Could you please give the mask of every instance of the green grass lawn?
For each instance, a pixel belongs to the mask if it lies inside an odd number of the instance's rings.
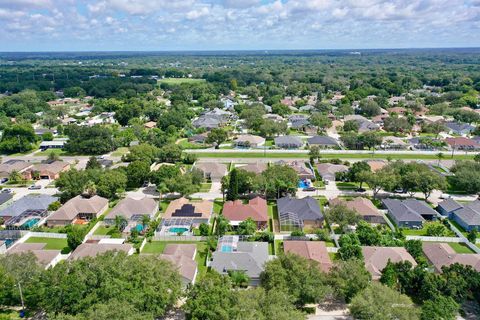
[[[189,142],[187,138],[185,138],[178,141],[178,145],[182,147],[184,149],[204,149],[208,147],[210,147],[210,145],[204,144],[195,143]]]
[[[455,250],[456,253],[467,253],[465,254],[476,253],[468,247],[468,246],[463,243],[457,243],[449,242],[451,243],[447,243]]]
[[[44,151],[37,152],[35,155],[38,156],[48,156],[52,153],[59,156],[65,156],[70,155],[65,151],[64,150],[57,148],[53,148],[55,149],[48,149]]]
[[[273,232],[279,232],[279,219],[277,207],[275,203],[276,202],[272,202],[268,204],[268,214],[271,219],[272,227]]]
[[[339,257],[338,253],[330,252],[328,254],[331,260],[334,261],[338,259],[339,259]]]
[[[354,190],[359,188],[359,183],[353,182],[336,182],[336,184],[339,190]],[[362,187],[366,189],[363,185]]]
[[[215,200],[214,203],[213,207],[214,213],[219,214],[221,213],[223,206],[223,201]]]
[[[354,159],[385,159],[389,158],[394,160],[399,159],[413,159],[432,160],[437,159],[436,155],[424,154],[414,154],[406,152],[402,154],[381,154],[343,153],[334,154],[322,153],[321,155],[323,159],[329,158]],[[266,153],[266,155],[262,152],[248,153],[244,152],[224,153],[209,152],[207,153],[196,153],[198,158],[271,158],[308,158],[308,153]],[[462,154],[453,156],[453,160],[462,160],[473,159],[473,155],[468,155]],[[445,159],[452,159],[450,156]]]
[[[191,78],[163,78],[165,79],[160,79],[159,78],[158,83],[162,84],[162,83],[170,85],[178,85],[186,83],[188,84],[192,84],[205,82],[205,79]]]
[[[166,245],[171,243],[188,244],[192,243],[197,245],[197,253],[195,259],[197,263],[200,275],[207,271],[206,262],[207,256],[205,252],[206,247],[207,247],[205,242],[189,242],[185,241],[181,242],[169,241],[153,241],[149,243],[147,242],[142,251],[142,253],[153,254],[160,254],[164,252]]]
[[[331,241],[325,241],[326,248],[327,247],[335,247],[335,244],[333,240],[329,240]]]
[[[67,239],[57,238],[36,237],[30,237],[24,242],[29,243],[46,243],[46,245],[43,249],[50,250],[61,250],[68,246],[67,241]]]
[[[159,208],[159,210],[162,214],[166,210],[170,202],[171,201],[162,200],[160,203]]]
[[[209,192],[211,188],[212,183],[210,182],[206,182],[208,183],[202,183],[201,185],[200,192]]]
[[[129,152],[129,148],[125,147],[121,147],[112,152],[111,156],[116,157],[120,157],[128,153]]]
[[[283,248],[283,241],[281,240],[276,240],[274,241],[275,247],[275,252],[277,256],[284,253]]]
[[[112,228],[113,227],[109,226],[102,225],[95,230],[94,235],[107,235],[110,230],[112,230]]]
[[[449,219],[449,222],[453,224],[466,238],[468,236],[468,232],[466,232],[464,228],[457,223],[456,221],[452,220]]]

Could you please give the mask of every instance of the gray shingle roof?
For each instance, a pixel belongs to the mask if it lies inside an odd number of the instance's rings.
[[[284,213],[292,213],[298,216],[299,220],[323,220],[324,218],[317,200],[311,197],[307,197],[300,199],[293,198],[289,197],[284,197],[277,200],[277,205],[279,214]]]
[[[274,139],[275,145],[291,145],[302,146],[303,144],[302,140],[298,137],[294,136],[279,136]]]
[[[473,226],[480,225],[480,214],[476,211],[469,207],[465,207],[456,211],[455,210],[455,215],[468,225]]]
[[[386,199],[382,202],[387,208],[390,214],[394,216],[396,220],[400,222],[407,221],[423,222],[425,220],[419,213],[412,209],[408,206],[402,201],[395,199]]]
[[[11,205],[4,209],[0,211],[0,216],[17,216],[28,210],[47,210],[49,205],[53,202],[57,201],[57,198],[49,195],[34,195],[30,194],[32,195],[27,195],[18,200]]]
[[[463,206],[451,198],[449,198],[443,201],[438,204],[438,207],[442,209],[446,212],[450,212],[463,208]]]
[[[315,136],[313,137],[312,137],[307,140],[310,145],[314,144],[323,145],[329,145],[336,146],[338,145],[338,141],[335,139],[331,137],[327,136]]]
[[[235,270],[240,271],[245,271],[250,278],[258,278],[264,269],[264,265],[268,258],[268,242],[238,242],[236,251],[232,252],[225,252],[217,251],[213,253],[213,260],[210,266],[219,273],[224,273]]]

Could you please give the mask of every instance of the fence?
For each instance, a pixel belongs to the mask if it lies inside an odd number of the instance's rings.
[[[159,235],[155,234],[153,238],[154,241],[177,241],[181,242],[186,241],[193,241],[191,242],[198,241],[206,241],[207,239],[207,237],[201,236],[171,236]]]
[[[450,242],[461,243],[465,242],[465,240],[458,237],[442,237],[422,236],[415,236],[409,235],[405,237],[408,240],[419,240],[427,242]]]
[[[52,238],[65,239],[67,238],[67,234],[63,233],[58,233],[40,232],[36,232],[28,231],[23,234],[24,235],[28,235],[28,237],[33,237]]]

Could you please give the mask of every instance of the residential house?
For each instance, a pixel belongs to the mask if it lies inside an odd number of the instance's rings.
[[[29,168],[30,168],[34,165],[32,163],[21,160],[13,159],[12,159],[0,164],[0,178],[9,178],[10,174],[15,171],[21,174]]]
[[[290,127],[297,130],[301,130],[303,131],[310,126],[310,122],[307,116],[303,115],[293,115],[289,117]]]
[[[5,254],[7,249],[6,244],[6,242],[2,240],[0,240],[0,255]]]
[[[259,162],[255,162],[257,163],[250,163],[245,165],[239,166],[236,168],[239,169],[244,170],[248,172],[252,172],[258,174],[260,174],[267,169],[267,164]]]
[[[392,96],[392,97],[388,99],[388,104],[391,105],[397,105],[401,102],[405,102],[406,100],[407,99],[403,96]]]
[[[450,121],[445,123],[445,127],[448,128],[450,134],[454,134],[464,136],[468,135],[473,131],[475,130],[475,127],[469,124],[465,123],[461,123],[453,121]]]
[[[461,227],[467,231],[475,230],[480,231],[480,200],[476,200],[464,205],[460,208],[457,209],[450,212],[450,218],[459,224]],[[453,209],[454,207],[453,203],[451,209]]]
[[[318,136],[318,135],[307,139],[307,144],[310,146],[317,146],[323,148],[338,148],[339,146],[339,142],[334,138],[327,136]]]
[[[149,121],[149,122],[144,123],[144,128],[148,129],[152,129],[156,127],[157,125],[157,123],[153,121]]]
[[[250,279],[250,285],[255,286],[260,284],[260,274],[263,272],[265,263],[269,260],[268,246],[268,242],[248,242],[240,241],[239,236],[225,236],[219,239],[217,249],[212,256],[211,268],[221,274],[225,275],[233,271],[245,272],[245,273]]]
[[[324,181],[335,181],[335,177],[337,172],[347,172],[349,168],[347,166],[339,164],[324,163],[321,163],[317,164],[317,171]]]
[[[68,141],[68,138],[59,138],[51,141],[43,141],[41,142],[39,147],[41,151],[44,151],[50,149],[63,149],[65,145]]]
[[[382,138],[382,144],[379,146],[383,149],[404,150],[408,148],[409,144],[407,143],[402,139],[398,137],[392,136],[387,136]]]
[[[283,241],[284,253],[290,253],[295,254],[310,260],[317,262],[320,270],[324,272],[328,273],[333,265],[326,247],[325,242],[319,241],[293,241]]]
[[[315,174],[313,169],[310,165],[308,162],[308,164],[304,161],[299,161],[295,160],[291,161],[284,161],[282,160],[277,162],[277,164],[282,165],[286,165],[294,169],[297,174],[299,178],[299,179],[304,180],[306,179],[315,180]]]
[[[86,197],[79,195],[67,201],[61,208],[48,217],[46,222],[48,226],[64,226],[72,224],[84,224],[93,219],[101,216],[108,208],[108,199],[95,195],[91,197]]]
[[[331,205],[343,204],[348,208],[358,213],[362,218],[364,220],[370,223],[377,224],[384,224],[386,223],[383,216],[380,212],[370,200],[366,198],[361,197],[357,197],[350,200],[345,200],[338,198],[336,198],[330,201]]]
[[[194,135],[188,138],[188,140],[189,142],[203,144],[207,138],[208,137],[208,133],[202,133],[200,134]]]
[[[48,216],[48,208],[50,204],[58,200],[57,198],[49,195],[41,194],[29,194],[12,203],[12,204],[0,211],[0,218],[4,219],[7,229],[18,229],[25,230],[33,227],[46,217]]]
[[[373,280],[379,280],[382,274],[383,269],[384,269],[389,261],[393,263],[409,261],[412,265],[416,267],[417,263],[404,247],[384,247],[366,246],[362,247],[362,251],[364,259],[366,269],[371,273]]]
[[[54,180],[59,178],[60,173],[68,171],[70,169],[70,165],[68,162],[60,161],[51,161],[53,162],[48,162],[35,164],[31,167],[26,170],[22,173],[24,179],[28,180],[45,179]]]
[[[298,149],[302,147],[304,143],[303,143],[302,139],[296,136],[280,136],[274,138],[274,142],[276,147],[278,148],[285,149]]]
[[[365,162],[369,165],[372,172],[376,172],[380,170],[388,164],[385,161],[381,160],[366,160]]]
[[[196,128],[203,128],[209,130],[220,127],[221,125],[221,121],[215,118],[210,118],[206,116],[200,116],[192,122],[192,125]]]
[[[56,265],[61,259],[61,250],[45,250],[46,243],[16,243],[6,251],[7,254],[16,254],[31,253],[37,258],[37,263],[47,269]]]
[[[196,244],[176,244],[170,243],[165,246],[164,252],[158,257],[168,261],[176,267],[181,277],[184,288],[191,284],[194,284],[198,273],[198,267],[196,262],[195,257],[197,253],[197,248]]]
[[[456,150],[463,150],[467,151],[476,150],[480,149],[480,144],[478,143],[474,140],[464,137],[454,137],[450,138],[446,138],[445,141],[449,146],[451,149]]]
[[[240,135],[235,139],[233,143],[235,147],[244,148],[254,148],[265,145],[265,138],[259,136],[251,135],[247,135],[249,134],[245,135]]]
[[[266,114],[261,117],[264,119],[271,120],[275,122],[280,122],[284,121],[284,118],[279,115],[275,114]]]
[[[120,241],[111,242],[111,239],[103,239],[98,242],[87,242],[83,243],[76,248],[71,254],[69,258],[71,260],[75,260],[84,258],[89,257],[93,258],[99,255],[111,251],[125,252],[128,255],[132,255],[135,251],[135,250],[132,244],[127,244],[123,243],[124,239],[113,239]]]
[[[359,132],[362,133],[369,131],[374,131],[379,129],[379,126],[366,118],[360,115],[348,115],[344,117],[344,121],[348,121],[352,120],[357,122],[359,125]]]
[[[470,266],[477,271],[480,272],[480,254],[462,254],[456,253],[454,249],[447,243],[431,243],[423,242],[423,251],[427,259],[433,266],[435,272],[440,273],[442,272],[442,267],[446,266],[447,267],[451,265],[456,263],[468,266]]]
[[[143,216],[147,215],[151,220],[155,217],[158,211],[159,206],[158,202],[151,198],[145,197],[138,199],[127,197],[118,202],[116,206],[107,214],[104,220],[104,223],[110,225],[114,225],[117,216],[123,216],[127,220],[127,224],[122,232],[131,232],[132,228],[136,228],[139,232],[143,231],[144,226],[141,223]]]
[[[384,199],[383,203],[387,209],[387,214],[391,217],[398,227],[409,228],[422,228],[424,220],[435,220],[437,213],[429,206],[425,202],[414,199],[408,199],[404,200],[392,199]]]
[[[257,223],[257,229],[264,229],[268,227],[268,209],[266,200],[260,197],[256,197],[250,200],[245,205],[241,200],[229,201],[225,202],[223,208],[222,212],[223,216],[229,220],[232,226],[237,226],[248,218],[250,218]]]
[[[436,210],[443,216],[450,217],[456,211],[463,208],[463,205],[457,202],[452,198],[448,198],[437,204]]]
[[[232,119],[233,115],[232,112],[227,111],[217,108],[214,109],[209,111],[202,115],[208,118],[211,118],[219,120],[219,121],[222,125],[225,124]]]
[[[277,205],[280,222],[280,227],[282,231],[303,230],[319,228],[323,226],[324,218],[322,211],[317,200],[311,197],[307,197],[300,199],[298,199],[287,196],[282,198],[277,199]]]
[[[162,217],[163,221],[179,219],[191,219],[190,225],[197,226],[203,223],[209,224],[213,211],[213,202],[205,200],[199,201],[191,201],[183,197],[170,202]]]
[[[389,114],[395,113],[395,114],[403,116],[404,115],[407,113],[407,109],[403,107],[391,107],[393,108],[389,108],[386,110],[390,113]]]
[[[0,193],[0,208],[2,208],[8,204],[9,204],[12,198],[13,198],[13,194],[11,193]]]
[[[205,179],[213,181],[220,181],[224,176],[228,174],[227,165],[223,164],[224,163],[210,162],[199,162],[195,163],[194,168],[199,169],[203,172],[204,176]]]

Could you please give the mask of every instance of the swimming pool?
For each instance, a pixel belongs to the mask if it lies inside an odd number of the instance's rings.
[[[298,187],[303,189],[304,188],[308,187],[310,186],[308,182],[305,180],[300,180],[298,184]]]
[[[142,232],[144,228],[143,225],[139,224],[137,224],[135,228],[138,232]]]
[[[21,228],[24,228],[29,229],[37,224],[40,219],[38,218],[35,218],[27,220],[24,224],[22,224]]]
[[[184,233],[188,231],[190,229],[183,227],[172,227],[168,229],[169,231],[169,232],[177,234],[180,233]]]
[[[233,252],[233,247],[229,245],[222,245],[221,248],[221,252]]]

